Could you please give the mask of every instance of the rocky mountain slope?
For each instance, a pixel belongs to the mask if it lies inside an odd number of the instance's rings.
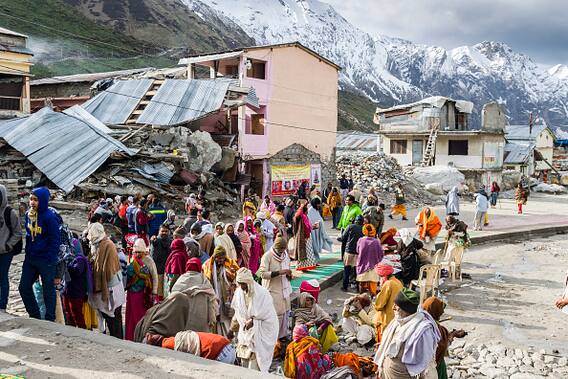
[[[511,123],[527,122],[529,112],[534,112],[553,124],[560,123],[568,116],[568,91],[567,68],[560,66],[555,70],[546,71],[525,55],[515,52],[505,44],[497,42],[483,42],[473,46],[464,46],[449,50],[440,47],[420,45],[401,39],[365,33],[347,21],[328,4],[318,0],[265,0],[261,2],[250,0],[213,0],[206,3],[219,14],[230,18],[259,43],[273,43],[297,40],[342,66],[341,85],[345,88],[355,88],[383,106],[412,101],[428,95],[442,95],[474,101],[478,113],[483,103],[494,100],[500,101],[506,106]],[[198,0],[183,0],[191,7],[202,3]]]

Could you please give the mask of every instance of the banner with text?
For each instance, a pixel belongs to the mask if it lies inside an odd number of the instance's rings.
[[[276,166],[271,166],[271,192],[273,196],[287,196],[296,193],[297,190],[302,182],[306,181],[310,182],[311,176],[311,166],[309,165],[298,165]]]

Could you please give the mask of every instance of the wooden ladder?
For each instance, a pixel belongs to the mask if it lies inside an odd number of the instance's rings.
[[[438,119],[438,122],[431,123],[430,134],[426,146],[421,164],[423,167],[432,165],[435,154],[436,142],[437,136],[439,129],[440,124]]]
[[[164,82],[164,80],[154,80],[152,84],[149,89],[142,98],[126,122],[127,125],[137,124],[137,121],[139,117],[143,112],[146,107],[150,102],[153,97],[157,92],[160,87]]]

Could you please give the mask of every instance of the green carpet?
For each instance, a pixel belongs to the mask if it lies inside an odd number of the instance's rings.
[[[313,270],[302,272],[294,271],[294,278],[291,283],[294,291],[297,291],[304,280],[316,279],[321,282],[324,279],[339,271],[343,271],[343,263],[339,260],[341,256],[340,251],[330,253],[325,253],[320,256],[320,266]],[[297,262],[292,262],[292,271],[295,267]]]

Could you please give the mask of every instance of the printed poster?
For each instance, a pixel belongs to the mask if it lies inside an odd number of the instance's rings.
[[[271,190],[272,196],[287,196],[296,193],[301,183],[305,181],[310,182],[311,176],[311,168],[309,164],[307,165],[298,165],[276,166],[271,166]],[[321,182],[321,166],[320,168],[319,178]]]
[[[317,190],[321,191],[322,190],[321,179],[321,164],[312,164],[311,166],[310,185],[315,185]]]

